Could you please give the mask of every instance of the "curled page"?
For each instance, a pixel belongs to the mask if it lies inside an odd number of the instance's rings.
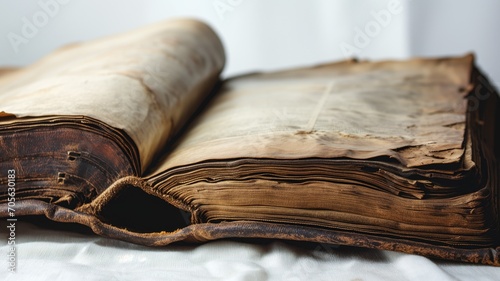
[[[8,120],[12,122],[21,123],[27,118],[54,116],[84,116],[99,120],[116,129],[123,130],[132,140],[137,148],[142,173],[148,166],[158,151],[182,126],[207,95],[216,82],[224,64],[224,50],[218,37],[209,27],[198,21],[181,19],[172,21],[162,22],[123,34],[86,43],[73,45],[61,49],[28,67],[0,78],[0,111],[16,116],[19,120]]]

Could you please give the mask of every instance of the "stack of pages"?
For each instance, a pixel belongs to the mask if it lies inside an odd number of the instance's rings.
[[[84,224],[98,234],[145,245],[162,246],[178,241],[199,242],[224,238],[260,238],[294,240],[392,250],[458,261],[500,265],[500,194],[499,185],[500,133],[500,102],[496,92],[475,65],[473,56],[374,62],[353,60],[269,73],[243,75],[222,81],[219,77],[225,62],[223,46],[215,33],[206,25],[194,20],[181,19],[159,23],[121,35],[66,47],[23,69],[1,71],[0,76],[0,190],[0,217],[9,218],[38,215],[60,222]]]

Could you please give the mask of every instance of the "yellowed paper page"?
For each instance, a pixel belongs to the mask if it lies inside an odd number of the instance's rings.
[[[247,158],[288,159],[317,158],[342,158],[365,159],[384,156],[393,158],[401,163],[403,167],[414,167],[433,164],[446,164],[459,162],[464,152],[465,113],[467,108],[467,92],[472,64],[472,55],[461,58],[437,60],[416,60],[401,62],[359,62],[349,61],[309,68],[273,73],[249,75],[229,80],[187,132],[179,141],[177,146],[153,174],[176,167],[209,160]]]
[[[87,116],[101,121],[114,128],[124,130],[133,140],[138,148],[142,170],[146,169],[157,152],[175,132],[179,130],[215,84],[223,67],[225,58],[222,45],[215,33],[203,23],[193,20],[181,19],[163,22],[120,35],[82,44],[72,45],[59,50],[35,64],[0,79],[1,116],[12,114],[19,118],[51,116]]]

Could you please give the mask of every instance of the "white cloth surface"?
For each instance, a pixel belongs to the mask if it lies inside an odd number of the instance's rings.
[[[266,280],[293,281],[305,280],[392,281],[415,281],[419,280],[438,281],[474,280],[475,281],[500,280],[500,267],[455,263],[431,260],[424,257],[393,252],[351,247],[331,247],[327,245],[294,243],[279,241],[267,241],[239,242],[227,240],[215,241],[199,245],[176,245],[159,248],[150,248],[65,229],[55,229],[25,222],[20,218],[16,230],[17,272],[13,273],[8,272],[7,259],[8,246],[4,242],[0,247],[0,280],[46,280],[55,281],[78,280],[225,280],[235,281]],[[2,224],[2,237],[6,237],[5,224]]]

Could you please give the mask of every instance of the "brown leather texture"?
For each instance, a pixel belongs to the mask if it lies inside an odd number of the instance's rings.
[[[305,241],[336,245],[343,245],[395,251],[426,256],[432,258],[489,265],[500,266],[500,247],[472,248],[463,248],[434,245],[417,241],[365,234],[286,224],[279,224],[263,222],[242,221],[194,224],[169,232],[139,233],[105,223],[96,216],[36,200],[24,200],[18,203],[18,215],[40,215],[61,223],[75,222],[89,227],[98,235],[144,245],[157,247],[164,246],[180,241],[197,243],[226,238],[249,238],[280,239],[298,241]],[[0,215],[6,211],[6,207],[4,203],[0,207]]]

